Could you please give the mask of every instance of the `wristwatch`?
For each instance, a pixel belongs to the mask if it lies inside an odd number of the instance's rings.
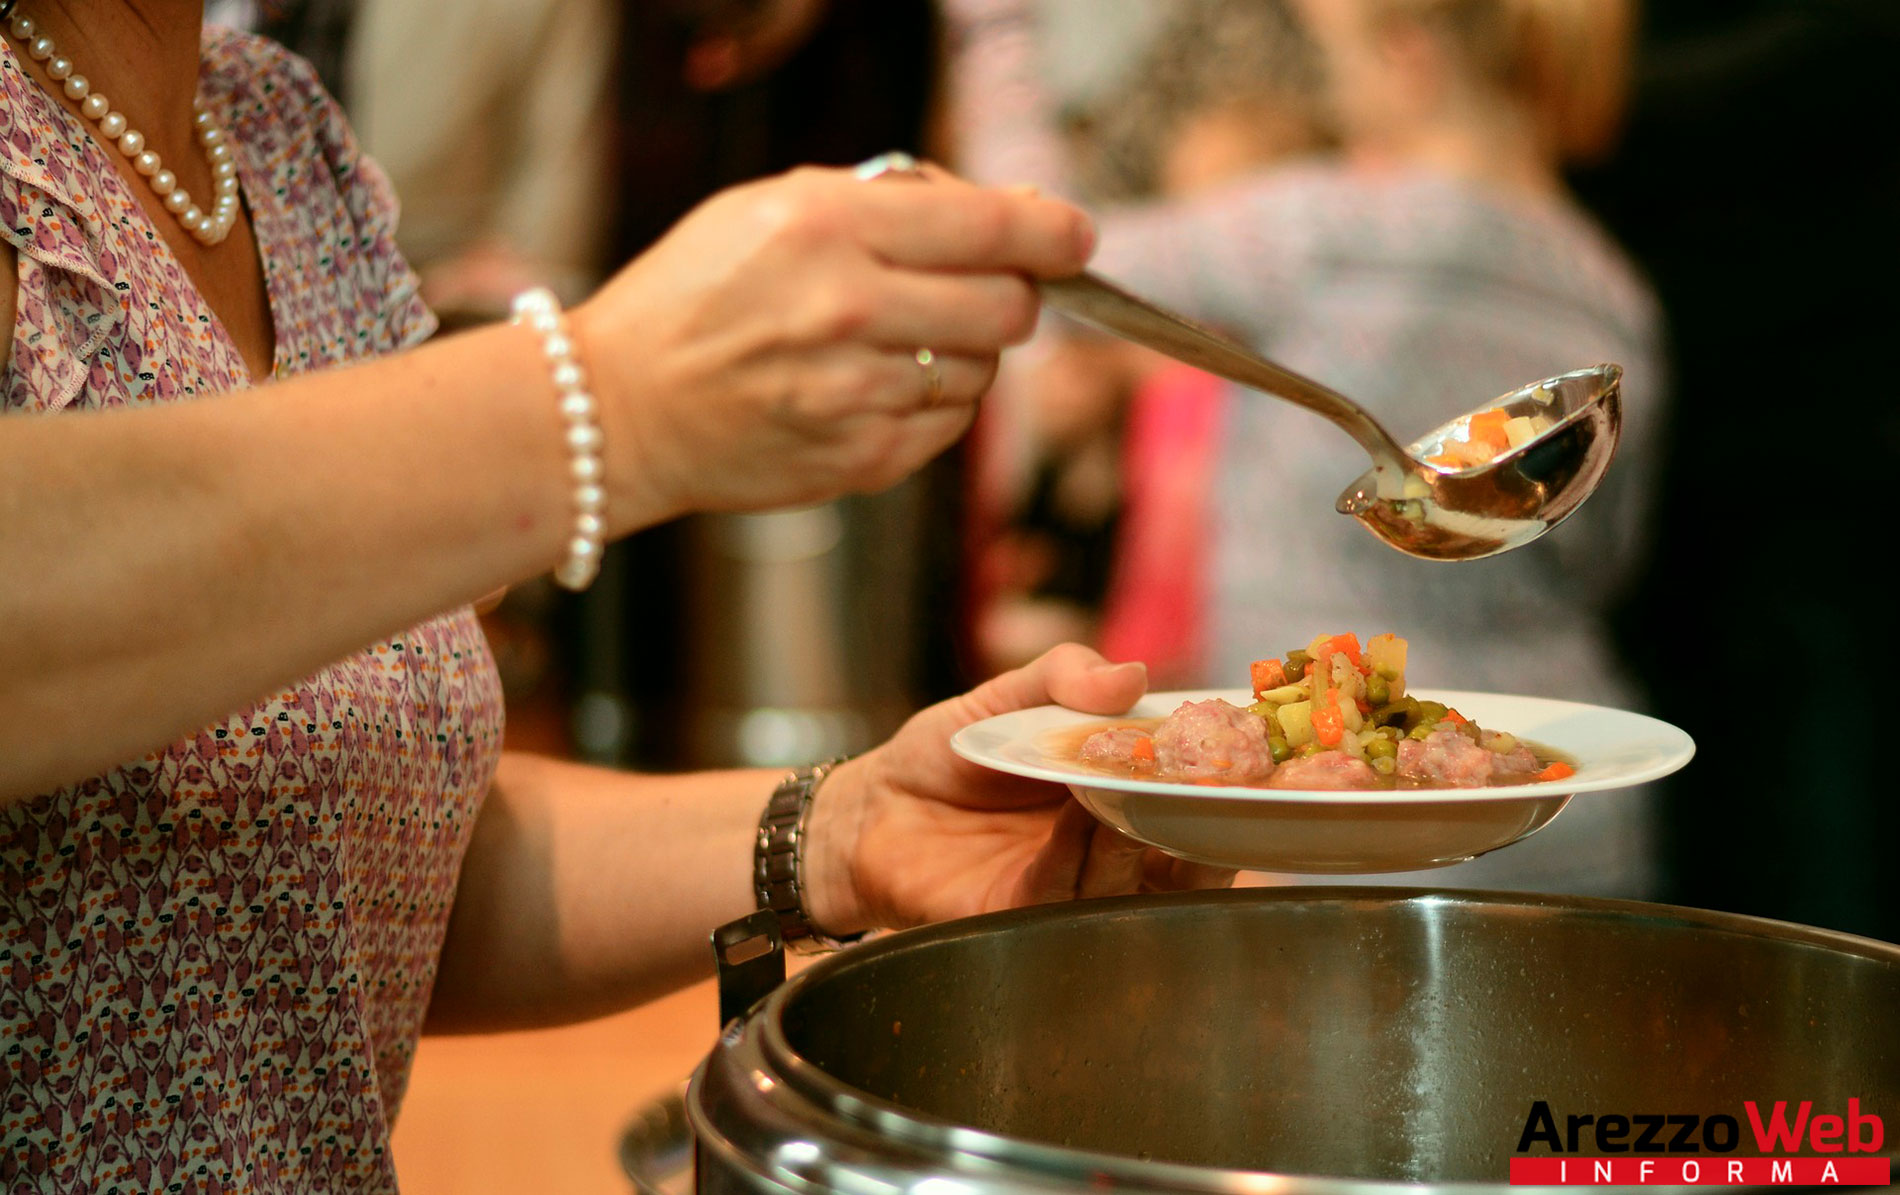
[[[754,857],[754,887],[758,908],[773,913],[778,919],[781,939],[792,948],[805,951],[834,950],[858,941],[866,935],[862,932],[842,937],[828,936],[814,925],[805,900],[803,860],[810,811],[815,795],[825,778],[844,759],[837,759],[794,770],[776,787],[760,819]]]

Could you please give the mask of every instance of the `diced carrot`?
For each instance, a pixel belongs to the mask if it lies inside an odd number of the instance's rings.
[[[1448,709],[1440,720],[1455,725],[1461,725],[1469,721],[1467,718],[1454,709]]]
[[[1333,636],[1325,644],[1321,658],[1328,659],[1335,654],[1344,654],[1355,669],[1362,667],[1361,647],[1355,633],[1351,632]]]
[[[1360,713],[1367,716],[1371,714],[1373,708],[1371,702],[1364,696],[1355,697],[1355,703]]]
[[[1565,779],[1575,774],[1576,769],[1571,765],[1561,761],[1552,763],[1536,774],[1535,779],[1539,781],[1555,781]]]
[[[1144,736],[1136,740],[1130,748],[1130,755],[1133,759],[1152,763],[1155,759],[1155,753],[1152,739]]]
[[[1509,448],[1509,438],[1505,428],[1510,418],[1509,413],[1501,408],[1485,411],[1471,417],[1468,422],[1467,439],[1472,443],[1485,445],[1494,454],[1501,453]]]
[[[1311,713],[1311,720],[1317,741],[1324,747],[1334,747],[1340,744],[1344,731],[1344,717],[1331,697],[1338,691],[1329,689],[1329,699],[1325,705],[1316,704]]]
[[[1466,462],[1459,458],[1448,453],[1442,453],[1426,457],[1427,463],[1446,469],[1459,470],[1466,468]]]
[[[1283,663],[1277,658],[1252,661],[1251,670],[1253,690],[1256,695],[1282,686],[1287,683]]]

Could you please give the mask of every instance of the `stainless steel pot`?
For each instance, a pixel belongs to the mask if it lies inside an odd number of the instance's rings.
[[[965,1192],[1123,1189],[1162,1192],[1354,1192],[1500,1189],[1535,1100],[1555,1113],[1732,1114],[1743,1126],[1742,1154],[1752,1153],[1743,1101],[1813,1100],[1817,1110],[1843,1112],[1850,1096],[1900,1133],[1900,947],[1770,921],[1628,902],[1446,891],[1329,888],[1245,890],[1040,907],[898,934],[819,962],[773,990],[774,954],[721,968],[735,1015],[687,1093],[701,1192]],[[721,964],[747,932],[728,929]]]

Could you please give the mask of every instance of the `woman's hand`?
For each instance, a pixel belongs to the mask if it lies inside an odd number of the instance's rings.
[[[957,180],[862,182],[845,170],[805,169],[715,195],[573,314],[573,324],[602,400],[611,479],[619,508],[656,519],[691,510],[751,509],[808,502],[891,486],[963,433],[992,377],[998,351],[1031,335],[1039,306],[1031,278],[1072,274],[1083,267],[1093,244],[1092,226],[1076,208],[1031,194],[977,187]],[[940,387],[917,358],[921,347],[934,352]]]
[[[1145,689],[1145,671],[1140,664],[1111,665],[1090,649],[1069,643],[970,692],[916,714],[887,744],[836,769],[824,783],[813,809],[806,878],[812,918],[827,931],[838,935],[874,927],[901,927],[1036,903],[1136,892],[1228,886],[1234,872],[1181,861],[1128,838],[1093,818],[1059,786],[1005,775],[961,759],[947,742],[962,727],[1000,713],[1053,702],[1108,717],[1126,710]]]

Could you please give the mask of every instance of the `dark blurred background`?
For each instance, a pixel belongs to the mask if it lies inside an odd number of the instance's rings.
[[[1900,876],[1893,862],[1900,803],[1885,712],[1883,635],[1893,605],[1886,581],[1897,541],[1883,519],[1900,453],[1900,411],[1887,388],[1900,262],[1900,94],[1893,71],[1900,44],[1900,8],[1880,0],[1660,0],[1648,4],[1629,125],[1613,160],[1576,180],[1587,201],[1646,269],[1662,298],[1671,335],[1675,400],[1652,566],[1618,620],[1625,649],[1654,694],[1657,712],[1694,735],[1699,757],[1668,787],[1666,897],[1681,903],[1757,914],[1900,940]]]

